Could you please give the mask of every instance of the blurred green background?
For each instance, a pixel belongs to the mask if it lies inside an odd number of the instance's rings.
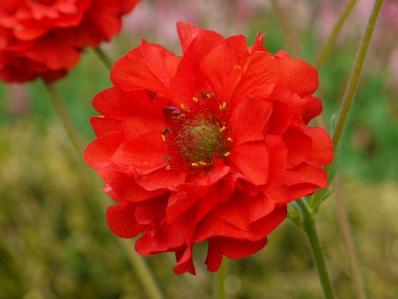
[[[97,182],[89,182],[80,156],[75,154],[58,119],[50,106],[48,96],[40,81],[22,86],[0,84],[0,299],[107,298],[147,298],[116,239],[107,229],[103,207],[99,206],[95,190]],[[337,157],[341,181],[340,188],[323,204],[318,221],[318,228],[326,253],[332,280],[340,299],[355,298],[350,276],[349,263],[337,214],[336,197],[345,203],[350,220],[368,298],[398,299],[398,38],[398,1],[392,0],[386,2],[371,48],[354,108],[344,138],[343,145]],[[271,52],[287,48],[282,32],[267,0],[226,1],[183,1],[143,1],[125,21],[124,33],[103,48],[115,59],[137,45],[142,37],[178,50],[174,28],[176,20],[187,20],[226,34],[245,33],[252,41],[258,29],[266,34],[266,45]],[[228,298],[249,299],[319,299],[321,295],[318,279],[312,264],[303,233],[288,220],[270,238],[268,246],[258,254],[243,260],[229,262],[227,278],[225,284]],[[324,102],[325,116],[329,125],[333,123],[364,26],[373,1],[360,0],[333,52],[320,71],[319,95]],[[87,142],[94,137],[87,121],[94,112],[91,107],[91,100],[96,93],[110,85],[108,72],[92,51],[86,50],[77,68],[56,85],[74,122]],[[316,1],[296,1],[282,0],[281,5],[297,35],[304,58],[312,63],[347,1],[322,0]],[[146,258],[168,299],[210,298],[212,274],[206,273],[203,264],[204,251],[198,250],[197,277],[177,276],[172,273],[173,256],[163,255]]]

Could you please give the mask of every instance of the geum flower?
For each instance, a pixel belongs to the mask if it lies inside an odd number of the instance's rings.
[[[86,47],[96,47],[103,41],[108,41],[121,30],[121,16],[132,10],[139,0],[123,0],[119,1],[107,0],[8,0],[0,2],[0,79],[9,82],[25,82],[41,77],[48,81],[52,81],[65,75],[69,69],[75,66],[79,59],[81,51]]]
[[[258,35],[252,47],[248,47],[246,38],[241,35],[224,38],[215,32],[204,30],[185,23],[178,23],[177,27],[183,50],[182,56],[176,56],[161,46],[142,41],[141,45],[116,62],[111,72],[112,87],[98,94],[93,101],[94,107],[102,116],[92,118],[91,123],[98,138],[88,146],[85,155],[86,163],[97,170],[106,182],[105,190],[116,202],[107,211],[108,224],[114,233],[123,238],[133,238],[139,235],[135,248],[142,255],[175,252],[177,261],[174,273],[195,272],[192,260],[192,251],[194,244],[208,241],[207,267],[209,271],[217,271],[224,255],[235,260],[255,253],[266,245],[268,235],[286,218],[287,203],[327,186],[327,177],[322,167],[332,161],[333,151],[331,141],[325,129],[308,126],[309,121],[322,111],[321,101],[313,96],[318,84],[317,71],[303,61],[291,58],[284,51],[272,56],[262,45],[263,37]]]

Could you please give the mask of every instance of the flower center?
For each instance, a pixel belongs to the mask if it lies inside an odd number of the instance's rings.
[[[170,156],[164,158],[168,161],[167,169],[177,168],[190,169],[211,167],[216,159],[224,159],[230,155],[229,149],[231,146],[232,138],[228,136],[229,131],[225,121],[225,115],[226,105],[224,102],[220,103],[216,100],[215,95],[211,93],[205,93],[193,98],[193,104],[189,108],[182,104],[179,108],[172,106],[165,107],[164,111],[168,127],[164,129],[161,136],[163,141],[167,144]]]
[[[187,121],[183,124],[176,137],[176,146],[181,154],[187,162],[194,163],[211,163],[214,154],[218,152],[221,148],[223,143],[221,139],[220,128],[217,124],[210,121],[199,115],[199,118]]]

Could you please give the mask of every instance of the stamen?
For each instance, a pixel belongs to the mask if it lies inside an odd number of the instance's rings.
[[[185,117],[187,115],[183,113],[180,114],[175,117],[180,120],[181,119]]]
[[[227,129],[226,126],[223,126],[219,128],[219,132],[222,133],[223,132]]]
[[[183,110],[187,110],[187,109],[186,105],[182,103],[181,105],[180,103],[180,108]]]
[[[190,166],[195,167],[199,167],[199,163],[195,162],[194,162],[190,164],[192,165]]]
[[[198,97],[195,96],[192,98],[193,102],[197,103],[199,101]]]
[[[229,152],[226,152],[222,155],[225,157],[227,157],[231,155],[231,152],[227,151]]]
[[[225,110],[227,106],[227,104],[228,103],[224,102],[220,104],[219,107],[220,110]]]
[[[165,142],[167,141],[166,136],[165,134],[161,134],[162,141]]]
[[[169,165],[167,165],[166,168],[167,171],[171,170],[171,166]]]
[[[198,162],[200,166],[207,166],[208,164],[209,163],[202,161],[200,161]]]
[[[233,139],[230,137],[228,137],[227,140],[229,142],[233,142]]]
[[[208,92],[203,92],[202,95],[202,97],[209,99],[213,98],[215,95],[214,93]]]

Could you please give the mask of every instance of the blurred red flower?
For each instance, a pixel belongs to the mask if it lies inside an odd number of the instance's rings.
[[[304,61],[291,58],[284,52],[273,55],[262,46],[263,37],[259,34],[252,47],[248,47],[246,38],[241,35],[224,38],[215,32],[203,30],[187,23],[179,23],[177,27],[183,50],[182,56],[177,56],[159,45],[142,41],[141,45],[116,62],[111,73],[113,87],[102,92],[95,97],[93,105],[102,116],[92,118],[91,122],[97,137],[88,147],[85,153],[85,162],[97,170],[106,182],[105,190],[117,203],[107,209],[107,219],[111,230],[120,237],[129,238],[142,234],[136,243],[136,250],[143,255],[175,251],[177,262],[175,273],[195,272],[192,260],[193,245],[208,240],[207,268],[215,272],[219,267],[223,256],[236,259],[255,253],[266,245],[268,235],[286,218],[286,204],[327,185],[327,177],[322,167],[332,161],[333,153],[331,141],[325,129],[308,126],[309,121],[322,111],[321,101],[313,96],[318,84],[318,72]]]
[[[139,0],[124,0],[120,1],[104,0],[8,0],[0,2],[0,79],[10,82],[23,82],[32,80],[38,77],[43,77],[46,81],[51,81],[61,77],[78,62],[83,47],[97,47],[101,41],[109,40],[120,31],[122,15],[132,10]]]

